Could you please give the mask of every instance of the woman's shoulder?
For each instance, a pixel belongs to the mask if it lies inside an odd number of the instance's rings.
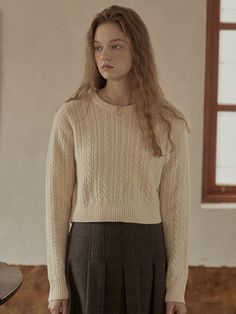
[[[59,118],[66,119],[70,121],[83,119],[85,117],[87,110],[87,102],[85,97],[81,99],[74,99],[64,102],[61,104],[59,106],[56,111],[55,116],[57,116]]]
[[[163,120],[165,136],[167,143],[167,151],[171,151],[172,146],[170,140],[173,142],[179,147],[184,143],[187,141],[187,133],[191,133],[191,129],[189,127],[188,122],[185,116],[180,110],[172,106],[170,107],[163,107],[162,114],[164,120]]]
[[[164,121],[168,121],[171,127],[171,132],[175,133],[178,132],[183,132],[187,130],[188,128],[188,122],[186,116],[183,114],[184,113],[172,105],[168,105],[170,106],[163,106],[162,111],[162,115],[164,119]]]

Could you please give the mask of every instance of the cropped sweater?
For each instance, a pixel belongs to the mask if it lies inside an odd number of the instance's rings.
[[[164,156],[154,156],[150,149],[144,148],[142,136],[135,110],[135,104],[121,106],[113,105],[101,99],[95,88],[90,90],[85,98],[62,103],[55,113],[50,133],[46,164],[46,227],[47,267],[50,290],[48,300],[68,298],[68,290],[66,282],[65,269],[66,244],[68,238],[70,222],[82,222],[111,221],[148,224],[158,223],[162,222],[163,226],[168,264],[166,276],[166,290],[165,301],[174,301],[185,302],[185,292],[188,274],[188,230],[190,214],[190,199],[189,154],[187,130],[184,121],[175,117],[173,113],[166,109],[166,116],[172,124],[170,136],[175,145],[172,152],[168,134],[167,124],[160,118],[154,126],[155,133],[160,147]]]

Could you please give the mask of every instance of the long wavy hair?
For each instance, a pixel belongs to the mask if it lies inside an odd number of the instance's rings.
[[[164,156],[154,131],[155,123],[156,119],[160,118],[168,124],[168,137],[172,144],[172,150],[174,143],[170,137],[171,121],[168,117],[170,114],[176,116],[176,118],[184,120],[185,124],[189,133],[191,132],[185,117],[180,111],[167,100],[159,83],[156,65],[154,59],[154,55],[148,31],[142,19],[133,9],[117,5],[113,5],[105,9],[95,15],[87,32],[86,53],[86,59],[83,79],[81,85],[76,91],[66,102],[83,98],[93,89],[98,89],[103,88],[106,84],[106,79],[100,73],[97,67],[94,54],[94,37],[96,29],[101,24],[110,22],[117,24],[123,32],[131,41],[132,58],[133,64],[131,70],[132,74],[131,87],[131,91],[132,99],[135,104],[135,111],[137,115],[139,124],[141,128],[145,146],[149,147],[153,152],[154,156]]]

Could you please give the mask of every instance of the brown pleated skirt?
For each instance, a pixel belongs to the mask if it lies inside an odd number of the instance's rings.
[[[69,292],[68,314],[165,314],[166,310],[165,301],[165,292],[166,294],[165,282],[167,266],[167,260],[164,237],[163,227],[162,223],[154,224],[144,224],[121,222],[72,222],[67,245],[66,264],[66,275]]]

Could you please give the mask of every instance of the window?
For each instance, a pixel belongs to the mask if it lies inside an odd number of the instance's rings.
[[[203,176],[202,203],[236,202],[236,0],[207,0],[207,27],[206,50],[205,92],[204,125],[203,168]]]

